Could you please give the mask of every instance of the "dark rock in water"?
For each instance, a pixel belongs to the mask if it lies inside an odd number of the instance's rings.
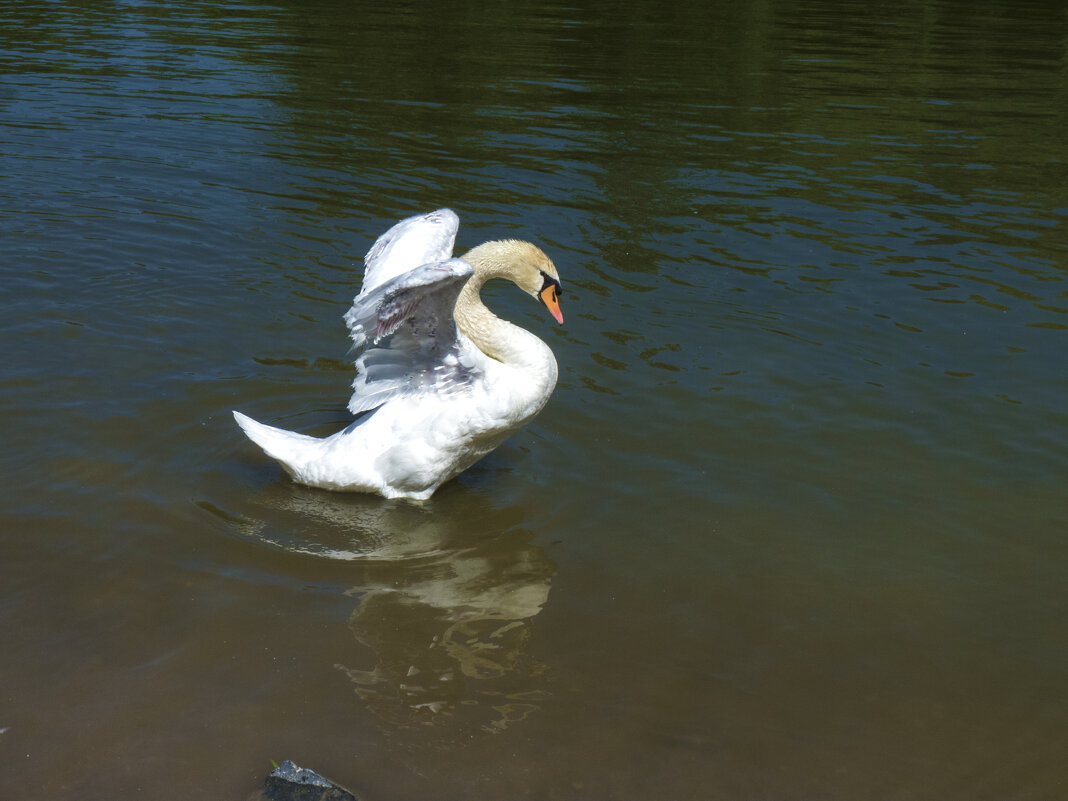
[[[271,773],[266,780],[264,797],[270,801],[358,801],[352,793],[311,770],[296,766],[291,760],[286,760]]]

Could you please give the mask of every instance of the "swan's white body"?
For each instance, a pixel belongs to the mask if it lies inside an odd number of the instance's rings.
[[[440,485],[473,464],[537,414],[546,403],[557,381],[557,364],[550,348],[533,334],[493,315],[479,300],[478,291],[488,278],[507,277],[534,296],[541,296],[553,315],[562,322],[556,300],[560,285],[552,262],[532,244],[512,241],[485,243],[459,259],[450,258],[459,221],[452,211],[445,209],[402,221],[377,240],[367,255],[364,285],[345,318],[357,346],[365,348],[356,362],[358,373],[349,407],[353,413],[370,412],[339,432],[322,440],[265,425],[235,411],[234,415],[243,431],[299,483],[334,490],[374,492],[389,498],[427,499]]]

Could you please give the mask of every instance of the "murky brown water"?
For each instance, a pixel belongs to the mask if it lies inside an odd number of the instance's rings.
[[[1067,347],[1068,343],[1068,14],[1061,3],[942,3],[880,6],[847,2],[712,4],[677,11],[639,2],[591,10],[556,5],[350,8],[350,4],[20,3],[0,12],[0,353],[0,626],[0,799],[247,799],[275,761],[291,758],[344,782],[368,799],[1061,799],[1068,793],[1068,495]],[[561,363],[561,383],[539,420],[422,506],[297,488],[240,435],[229,410],[317,434],[343,426],[351,368],[341,316],[359,285],[359,256],[394,219],[445,204],[462,215],[461,248],[498,236],[531,238],[551,253],[564,278],[566,326],[558,328],[519,292],[493,290],[491,304],[547,339]]]

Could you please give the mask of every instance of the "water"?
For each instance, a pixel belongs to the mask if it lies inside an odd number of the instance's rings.
[[[946,799],[1057,799],[1068,793],[1068,591],[1068,417],[1066,413],[1068,18],[1062,3],[857,3],[808,1],[663,7],[638,2],[603,8],[461,4],[429,14],[416,5],[23,2],[0,11],[0,233],[2,237],[0,614],[5,642],[0,661],[0,798],[247,798],[282,758],[310,765],[372,799]],[[358,286],[361,254],[397,218],[447,204],[462,216],[461,248],[496,237],[530,238],[551,253],[564,279],[565,327],[507,286],[488,291],[490,305],[549,341],[561,365],[560,386],[538,420],[423,506],[298,488],[240,436],[229,410],[316,434],[341,428],[351,371],[341,317]]]

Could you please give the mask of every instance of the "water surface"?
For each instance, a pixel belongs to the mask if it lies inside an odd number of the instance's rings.
[[[1068,14],[1059,2],[885,5],[813,1],[681,6],[456,5],[430,14],[418,5],[25,2],[0,13],[0,312],[0,515],[3,798],[247,798],[282,758],[310,765],[371,799],[946,799],[1063,798],[1068,784],[1067,496],[1068,194]],[[422,506],[299,488],[239,434],[229,410],[318,435],[343,427],[351,366],[341,317],[359,286],[361,255],[394,220],[442,205],[461,214],[460,248],[498,237],[530,238],[551,253],[565,284],[563,328],[519,292],[491,287],[489,304],[547,340],[561,364],[560,385],[538,420]]]

